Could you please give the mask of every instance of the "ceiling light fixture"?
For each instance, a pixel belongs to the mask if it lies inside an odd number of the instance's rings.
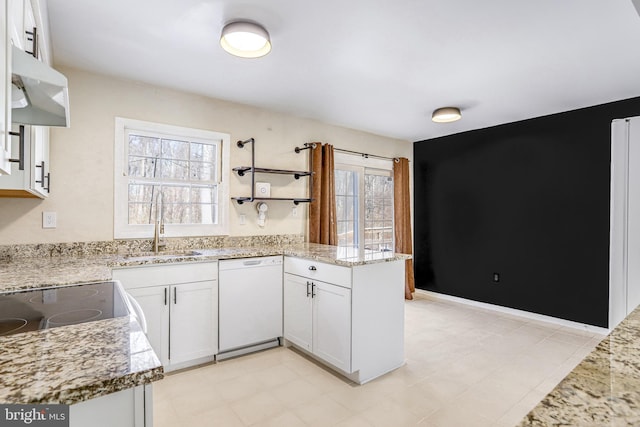
[[[261,26],[255,23],[244,21],[237,21],[226,24],[222,31],[220,42],[223,49],[232,55],[244,58],[256,58],[261,57],[267,54],[271,51],[271,44],[268,32]]]
[[[432,121],[439,123],[445,123],[457,121],[461,118],[461,113],[459,108],[455,107],[442,107],[444,108],[439,108],[433,111],[432,116]]]

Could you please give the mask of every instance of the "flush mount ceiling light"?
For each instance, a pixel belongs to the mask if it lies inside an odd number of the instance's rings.
[[[269,53],[271,49],[270,37],[267,31],[261,26],[255,23],[244,21],[236,21],[228,24],[223,28],[221,36],[220,43],[223,49],[232,55],[244,58],[256,58],[261,57]]]
[[[445,123],[457,121],[461,118],[461,113],[459,108],[455,107],[444,107],[435,110],[432,114],[432,121],[439,123]]]

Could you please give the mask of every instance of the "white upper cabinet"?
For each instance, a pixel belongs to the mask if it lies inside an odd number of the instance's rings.
[[[4,2],[0,7],[0,48],[3,54],[0,60],[0,164],[0,174],[11,174],[11,165],[10,161],[11,155],[11,138],[9,134],[11,121],[11,70],[10,19],[13,3],[9,0]]]
[[[37,53],[39,44],[37,24],[34,11],[31,0],[8,0],[11,4],[10,29],[10,33],[11,43],[15,46],[33,55],[34,49],[36,52],[36,57],[40,58]]]
[[[49,171],[49,128],[44,126],[22,126],[22,131],[20,130],[21,126],[13,123],[11,141],[13,156],[18,160],[22,155],[22,160],[10,164],[11,174],[7,176],[0,176],[0,197],[45,198],[49,196],[51,175]]]
[[[10,36],[12,44],[20,49],[24,50],[25,46],[24,28],[25,4],[30,2],[23,0],[8,0],[11,5],[10,10],[10,20],[11,26]]]

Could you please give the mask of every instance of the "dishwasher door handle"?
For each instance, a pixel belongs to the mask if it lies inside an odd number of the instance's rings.
[[[243,262],[243,265],[248,266],[253,266],[261,264],[262,261],[260,260],[248,260]]]

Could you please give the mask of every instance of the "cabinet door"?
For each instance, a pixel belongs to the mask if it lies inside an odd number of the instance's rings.
[[[138,421],[141,411],[144,418],[145,406],[136,405],[136,395],[142,392],[142,386],[137,386],[74,404],[69,406],[69,427],[111,427],[115,426],[122,427],[143,427]],[[40,424],[50,424],[46,422]]]
[[[284,278],[284,338],[301,347],[309,351],[312,351],[312,301],[310,293],[311,289],[310,280],[297,276],[285,273]]]
[[[169,358],[171,365],[217,354],[217,281],[204,281],[170,286],[171,309],[170,314],[170,349]]]
[[[7,3],[11,4],[10,17],[11,26],[10,33],[10,37],[12,44],[22,50],[24,50],[24,29],[25,7],[25,0],[9,0]]]
[[[351,372],[351,290],[346,288],[314,280],[313,301],[313,353],[324,360],[347,373]]]
[[[33,55],[33,50],[35,46],[37,48],[39,40],[34,43],[34,29],[36,26],[34,11],[32,7],[31,0],[24,0],[24,12],[23,35],[22,33],[23,41],[23,50]],[[39,58],[38,52],[35,57]],[[41,38],[37,36],[37,30],[35,36],[38,38]]]
[[[34,165],[30,175],[30,185],[33,190],[43,197],[47,197],[50,189],[49,183],[50,179],[49,170],[49,128],[44,126],[31,126],[31,134],[32,164]]]
[[[147,287],[143,288],[127,289],[127,291],[140,305],[146,318],[147,326],[147,337],[152,347],[163,365],[168,365],[169,359],[169,287],[165,286],[158,286],[156,287]]]
[[[4,58],[0,62],[0,174],[11,174],[11,163],[8,161],[11,157],[11,138],[9,134],[11,123],[11,57],[10,28],[12,8],[11,10],[12,1],[4,1],[0,6],[0,48],[5,53],[0,58]]]

